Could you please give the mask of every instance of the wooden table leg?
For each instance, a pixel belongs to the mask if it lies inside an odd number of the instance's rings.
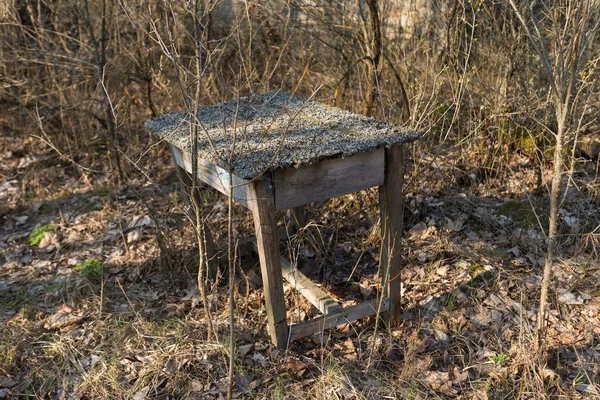
[[[384,295],[390,299],[390,306],[386,321],[393,326],[400,322],[401,278],[401,260],[403,221],[403,190],[405,145],[397,145],[385,150],[385,171],[384,184],[379,189],[382,231],[382,252],[380,263],[380,268]]]
[[[204,234],[205,252],[207,260],[207,277],[209,281],[215,282],[218,274],[218,258],[216,252],[214,243],[211,232],[205,221],[203,225]],[[174,163],[177,174],[184,187],[183,193],[186,201],[193,208],[193,203],[191,199],[192,192],[191,191],[193,182],[190,174],[175,162],[175,157],[173,156]],[[198,199],[198,204],[201,204],[202,199]]]
[[[280,264],[279,242],[277,238],[274,198],[271,181],[268,177],[258,179],[250,184],[248,202],[253,215],[264,290],[268,321],[269,334],[274,345],[279,348],[286,348],[288,339],[288,327],[286,317],[286,309],[283,288],[282,270]]]

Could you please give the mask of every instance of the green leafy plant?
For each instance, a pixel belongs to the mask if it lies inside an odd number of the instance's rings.
[[[76,271],[80,272],[80,274],[88,278],[98,278],[102,275],[104,266],[100,260],[94,259],[96,260],[87,260],[83,263],[77,264],[75,268]]]
[[[450,311],[454,309],[457,305],[458,293],[458,291],[453,291],[449,296],[446,304],[446,308]]]
[[[32,246],[39,246],[47,231],[48,232],[56,232],[56,227],[53,225],[42,225],[34,230],[29,236],[28,243]]]
[[[476,264],[472,264],[469,268],[469,275],[471,278],[475,278],[479,273],[479,272],[483,270],[483,268],[481,264],[475,263]]]
[[[503,352],[501,352],[493,355],[491,358],[492,361],[498,364],[503,364],[509,360],[509,355]]]

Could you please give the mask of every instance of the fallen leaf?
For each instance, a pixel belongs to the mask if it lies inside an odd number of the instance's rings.
[[[529,275],[531,276],[526,276],[524,279],[525,284],[528,289],[535,289],[540,285],[541,281],[541,277],[536,275]]]
[[[578,384],[574,386],[576,390],[581,392],[598,396],[599,394],[600,396],[600,392],[596,386],[592,384]]]
[[[430,387],[434,390],[438,390],[442,385],[447,384],[449,380],[448,373],[440,371],[426,371],[422,379],[422,382]]]
[[[553,370],[549,368],[546,367],[541,369],[540,374],[544,380],[549,379],[547,380],[554,381],[558,380],[560,379],[560,375]]]
[[[493,357],[496,353],[490,350],[482,349],[475,353],[475,357],[476,357],[479,359],[487,359]]]
[[[485,327],[497,324],[501,321],[502,317],[502,313],[498,311],[485,308],[484,307],[481,311],[471,317],[471,321],[475,326],[480,327]]]
[[[444,331],[439,329],[435,329],[434,334],[435,339],[437,343],[443,345],[448,343],[449,341],[449,337]]]
[[[349,381],[347,377],[343,376],[339,376],[334,380],[338,380],[333,382],[329,385],[325,386],[324,390],[326,394],[335,395],[330,397],[337,398],[356,398],[357,391],[353,384]]]
[[[90,367],[93,368],[97,363],[101,361],[101,357],[93,354],[90,357]]]
[[[56,329],[60,329],[65,328],[71,326],[79,325],[83,323],[85,319],[84,315],[73,315],[73,308],[67,304],[63,304],[56,313],[51,316],[47,318],[44,324],[44,328],[49,330]]]
[[[438,276],[443,277],[447,275],[448,269],[449,268],[448,265],[444,265],[438,268],[437,267],[436,273]]]
[[[66,304],[62,304],[60,308],[57,310],[58,312],[71,313],[74,311],[73,307],[65,303]]]
[[[585,300],[589,300],[591,297],[588,295],[576,295],[570,291],[566,291],[558,297],[558,301],[561,303],[569,305],[580,305],[584,304]]]
[[[253,348],[254,346],[254,344],[248,344],[240,346],[239,351],[240,358],[243,359],[246,357]]]
[[[452,382],[450,381],[447,382],[440,386],[438,390],[445,395],[451,397],[457,397],[460,392],[460,388],[453,386]]]
[[[149,391],[150,393],[150,387],[148,386],[146,386],[142,388],[142,389],[135,393],[135,394],[132,399],[135,400],[145,400],[148,396]]]
[[[472,400],[488,400],[487,389],[483,388],[478,390],[473,394]]]
[[[462,305],[469,303],[469,298],[466,294],[461,291],[458,291],[457,296],[457,302]]]
[[[459,385],[466,381],[469,377],[468,371],[466,371],[460,372],[460,371],[459,367],[455,365],[451,370],[449,374],[451,376],[453,385]]]
[[[0,377],[0,388],[7,388],[9,389],[13,387],[17,384],[15,381],[8,377]]]
[[[288,357],[285,364],[285,367],[289,370],[295,373],[300,376],[304,373],[307,367],[307,365],[301,361],[297,359],[292,357]]]
[[[54,232],[48,231],[49,232],[45,232],[44,236],[40,242],[39,244],[39,248],[46,249],[44,248],[48,248],[51,246],[56,246],[58,243],[58,234]]]
[[[200,381],[196,380],[192,380],[190,383],[190,391],[199,393],[204,391],[204,386]]]
[[[134,217],[130,224],[128,225],[127,229],[139,228],[144,227],[150,227],[154,226],[154,221],[147,215],[143,215],[145,216],[138,216]]]
[[[139,240],[141,236],[141,228],[140,230],[139,228],[132,231],[130,231],[127,235],[127,243],[131,243]]]
[[[412,227],[409,232],[411,240],[412,239],[419,238],[419,239],[423,239],[425,234],[426,234],[428,226],[424,222],[420,222]]]
[[[360,291],[361,295],[365,298],[369,298],[373,293],[373,289],[369,286],[369,282],[365,280],[366,281],[361,282],[361,283],[359,286]]]
[[[458,232],[462,230],[467,219],[466,215],[461,215],[455,220],[454,221],[449,218],[446,218],[445,221],[444,226],[445,228],[454,232]]]

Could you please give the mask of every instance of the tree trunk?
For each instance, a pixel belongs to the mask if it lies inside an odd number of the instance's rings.
[[[378,5],[377,0],[366,0],[366,3],[369,10],[369,27],[371,38],[364,38],[369,41],[368,46],[369,53],[368,58],[367,91],[364,111],[365,115],[370,116],[377,96],[380,71],[380,65],[382,41],[381,34],[381,22],[379,16]]]
[[[546,255],[541,288],[539,312],[537,324],[538,334],[538,340],[543,336],[543,332],[546,314],[546,306],[548,295],[548,289],[552,276],[554,261],[554,256],[557,244],[558,208],[559,197],[561,188],[564,161],[563,160],[563,154],[565,123],[565,119],[562,113],[562,107],[557,107],[557,115],[561,115],[557,120],[557,128],[556,143],[554,153],[554,160],[552,182],[550,197],[550,209],[547,253]]]

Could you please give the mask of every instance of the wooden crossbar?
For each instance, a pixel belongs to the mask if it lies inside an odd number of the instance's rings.
[[[280,257],[280,261],[283,278],[287,280],[297,290],[312,304],[323,314],[327,314],[339,311],[343,309],[341,305],[334,300],[331,296],[319,287],[311,280],[299,271],[294,269],[289,261],[284,257]],[[252,240],[252,246],[255,251],[257,251],[256,240]]]
[[[383,313],[389,309],[389,298],[375,299],[358,304],[347,308],[343,308],[339,311],[324,315],[301,323],[293,324],[289,327],[289,340],[291,341],[329,329],[342,324],[351,322],[365,317],[377,314],[378,312]],[[377,305],[380,305],[379,310]]]
[[[304,322],[290,325],[288,333],[290,342],[325,330],[369,316],[388,311],[390,301],[388,297],[378,298],[355,305],[350,307],[344,308],[338,303],[326,292],[319,287],[301,272],[294,270],[290,262],[284,257],[280,257],[280,261],[283,277],[291,284],[312,304],[324,315]],[[254,251],[258,251],[255,238],[251,243]]]

